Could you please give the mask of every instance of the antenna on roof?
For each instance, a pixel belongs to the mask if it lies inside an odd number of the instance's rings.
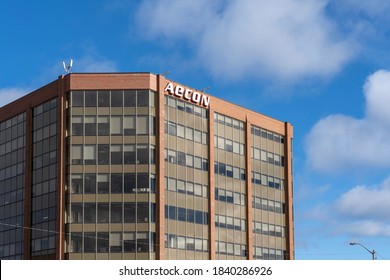
[[[165,76],[169,74],[170,73],[169,69],[168,71],[166,71],[160,74],[160,75]]]
[[[63,67],[66,73],[69,74],[71,69],[73,65],[73,61],[74,60],[70,59],[69,64],[67,67],[64,61],[63,62]]]
[[[210,86],[208,86],[206,87],[201,89],[198,91],[204,92],[209,89],[210,89]]]

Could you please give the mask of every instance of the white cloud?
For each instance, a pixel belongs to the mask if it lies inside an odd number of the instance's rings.
[[[364,87],[366,102],[366,113],[363,119],[358,119],[344,115],[330,115],[318,121],[313,127],[306,138],[305,148],[307,156],[307,161],[310,166],[320,171],[331,172],[343,171],[351,168],[390,167],[390,141],[390,110],[387,108],[390,103],[390,72],[381,70],[369,76]]]
[[[341,233],[351,235],[356,237],[357,236],[361,237],[364,236],[390,236],[390,225],[385,223],[371,220],[360,220],[360,221],[340,223],[338,228],[335,229],[335,232],[340,234]]]
[[[76,58],[74,62],[74,66],[72,69],[73,72],[117,72],[118,70],[117,66],[116,66],[115,62],[111,61],[111,60],[93,55],[87,55],[78,59]]]
[[[357,186],[342,195],[335,203],[335,209],[341,214],[350,217],[361,219],[371,219],[380,220],[389,221],[390,217],[390,176],[379,186]]]
[[[354,47],[348,40],[340,36],[335,25],[325,14],[325,9],[328,1],[308,0],[254,1],[247,0],[217,1],[184,1],[164,0],[158,1],[144,0],[138,12],[138,20],[141,32],[147,37],[158,38],[163,38],[169,41],[172,45],[186,43],[196,55],[199,62],[214,75],[223,76],[228,79],[239,79],[245,76],[261,77],[265,75],[274,78],[286,80],[291,80],[308,76],[328,76],[338,72],[351,57],[354,52]]]
[[[25,95],[29,92],[27,89],[14,87],[9,87],[11,88],[4,88],[0,89],[0,107],[1,107],[21,97]]]

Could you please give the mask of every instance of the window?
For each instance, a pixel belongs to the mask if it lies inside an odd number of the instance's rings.
[[[135,107],[136,105],[136,91],[134,90],[125,90],[124,93],[124,106],[127,107]]]
[[[110,101],[110,92],[108,91],[99,91],[98,94],[98,106],[101,107],[109,107]]]
[[[83,153],[83,149],[82,145],[72,145],[72,153],[71,151],[72,159],[72,164],[82,164]]]
[[[92,194],[96,193],[96,174],[85,174],[84,181],[84,193],[87,194]]]
[[[123,160],[122,153],[122,145],[112,145],[111,148],[111,164],[122,164]]]
[[[111,116],[111,122],[110,127],[111,131],[111,135],[121,135],[122,133],[122,117],[120,116]]]
[[[136,135],[136,117],[134,116],[124,116],[124,135]]]
[[[123,105],[123,92],[118,90],[119,91],[111,91],[111,107],[122,107]]]
[[[101,136],[105,136],[109,135],[110,127],[109,121],[109,117],[104,116],[99,116],[98,119],[98,135]]]
[[[120,233],[112,232],[111,234],[110,232],[110,237],[109,241],[110,245],[110,252],[122,252],[122,234]]]
[[[82,193],[83,183],[83,178],[82,174],[72,174],[71,177],[71,193],[80,194]]]
[[[85,91],[85,107],[96,107],[97,103],[97,92],[95,91]]]
[[[135,223],[136,219],[136,204],[134,203],[124,203],[124,222],[127,223]]]
[[[98,232],[97,235],[97,252],[102,253],[108,253],[109,249],[109,244],[108,233],[106,232]]]
[[[102,193],[101,194],[105,193],[109,193],[109,178],[108,174],[98,174],[97,177],[97,183],[98,193]]]
[[[98,223],[108,223],[109,221],[109,204],[107,203],[98,203],[98,208],[97,206],[98,214]]]
[[[137,106],[140,107],[147,107],[149,104],[149,91],[145,90],[138,90],[137,93]]]
[[[84,235],[84,252],[87,253],[92,253],[96,251],[96,241],[95,232],[85,232]]]
[[[111,203],[111,223],[122,223],[122,203]]]
[[[83,118],[80,116],[73,116],[72,119],[72,135],[77,136],[82,136],[84,134],[83,123]]]
[[[85,145],[84,148],[84,164],[88,165],[89,164],[96,164],[96,145]]]
[[[137,134],[140,135],[144,135],[149,133],[148,118],[148,116],[138,116],[137,119]]]
[[[122,193],[123,185],[122,181],[123,177],[123,174],[121,173],[115,174],[117,173],[112,173],[111,176],[111,193]]]
[[[73,91],[72,94],[72,106],[75,107],[83,107],[84,105],[84,92],[82,91]]]
[[[96,204],[94,203],[84,203],[84,223],[95,223],[96,221]]]
[[[105,165],[109,164],[109,145],[100,145],[99,143],[98,148],[98,164],[101,165]]]
[[[124,151],[124,164],[135,164],[136,162],[136,156],[135,145],[124,145],[123,149]]]
[[[146,145],[137,145],[137,163],[140,164],[148,164],[149,162],[149,147]]]

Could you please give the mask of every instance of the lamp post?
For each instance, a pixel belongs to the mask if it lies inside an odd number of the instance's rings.
[[[359,245],[369,252],[372,256],[372,260],[375,260],[376,258],[376,252],[377,251],[373,250],[372,251],[368,249],[368,248],[361,244],[356,242],[351,242],[348,244],[352,245],[350,246]]]

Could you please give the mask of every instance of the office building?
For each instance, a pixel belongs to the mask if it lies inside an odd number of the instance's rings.
[[[293,129],[289,123],[276,120],[167,79],[163,76],[146,73],[70,73],[11,103],[0,108],[0,259],[274,259],[294,259],[294,238],[292,176],[292,145]]]

